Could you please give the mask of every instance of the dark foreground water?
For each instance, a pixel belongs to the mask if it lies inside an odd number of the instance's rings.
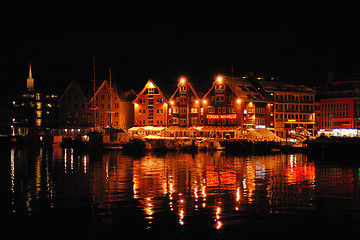
[[[193,155],[184,153],[170,153],[161,155],[150,153],[144,156],[126,156],[119,152],[89,155],[75,155],[71,149],[54,148],[49,150],[42,149],[32,150],[2,149],[0,157],[1,211],[3,234],[12,238],[19,237],[23,239],[53,238],[80,239],[142,239],[146,238],[167,239],[273,239],[305,238],[346,237],[355,238],[360,231],[360,185],[359,166],[333,163],[327,164],[326,159],[311,159],[303,154],[288,154],[261,156],[227,156],[219,152],[213,153],[201,153]]]

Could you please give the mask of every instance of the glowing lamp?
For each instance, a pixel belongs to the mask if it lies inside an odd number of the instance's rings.
[[[198,104],[199,102],[199,100],[196,100],[195,103]]]
[[[241,102],[241,100],[239,99],[237,99],[237,103],[240,104]]]
[[[182,77],[180,80],[180,83],[184,83],[185,81],[184,77],[183,79]]]
[[[219,76],[217,79],[217,80],[220,84],[222,81],[222,77]]]
[[[206,104],[208,102],[205,100],[203,100],[203,103]]]
[[[173,105],[174,103],[174,101],[171,101],[170,104]]]

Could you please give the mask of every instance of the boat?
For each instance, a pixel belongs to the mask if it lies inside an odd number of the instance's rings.
[[[123,152],[128,153],[143,153],[146,149],[145,141],[141,139],[135,138],[133,138],[129,140],[130,141],[122,145]]]

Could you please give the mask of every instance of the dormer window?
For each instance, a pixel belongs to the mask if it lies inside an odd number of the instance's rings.
[[[155,92],[155,88],[149,88],[148,91],[148,95],[153,95]]]

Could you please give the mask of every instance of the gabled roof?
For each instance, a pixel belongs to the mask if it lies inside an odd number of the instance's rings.
[[[87,101],[87,99],[82,90],[78,84],[77,82],[73,81],[68,85],[68,86],[64,92],[61,96],[58,101],[61,102],[65,95],[67,95],[69,91],[73,88],[77,90],[82,98],[86,101]]]
[[[155,87],[159,92],[160,94],[164,96],[165,99],[165,96],[157,85],[150,79],[149,79],[142,90],[133,101],[133,103],[135,103],[141,95],[145,92],[147,88],[151,88]]]
[[[193,93],[196,98],[199,99],[200,99],[198,96],[198,95],[194,89],[192,85],[189,81],[186,81],[186,85],[188,85],[190,89]],[[179,90],[180,82],[177,86],[176,90],[175,91],[171,96],[169,99],[169,101],[174,97]]]
[[[104,87],[110,87],[110,82],[109,84],[108,80],[104,80],[100,87],[99,87],[95,93],[95,94],[90,100],[90,102],[92,102],[94,98],[95,97],[101,92]],[[120,95],[118,90],[115,84],[112,83],[112,86],[111,86],[114,93],[117,95],[118,99],[122,99],[121,98],[122,95]]]

